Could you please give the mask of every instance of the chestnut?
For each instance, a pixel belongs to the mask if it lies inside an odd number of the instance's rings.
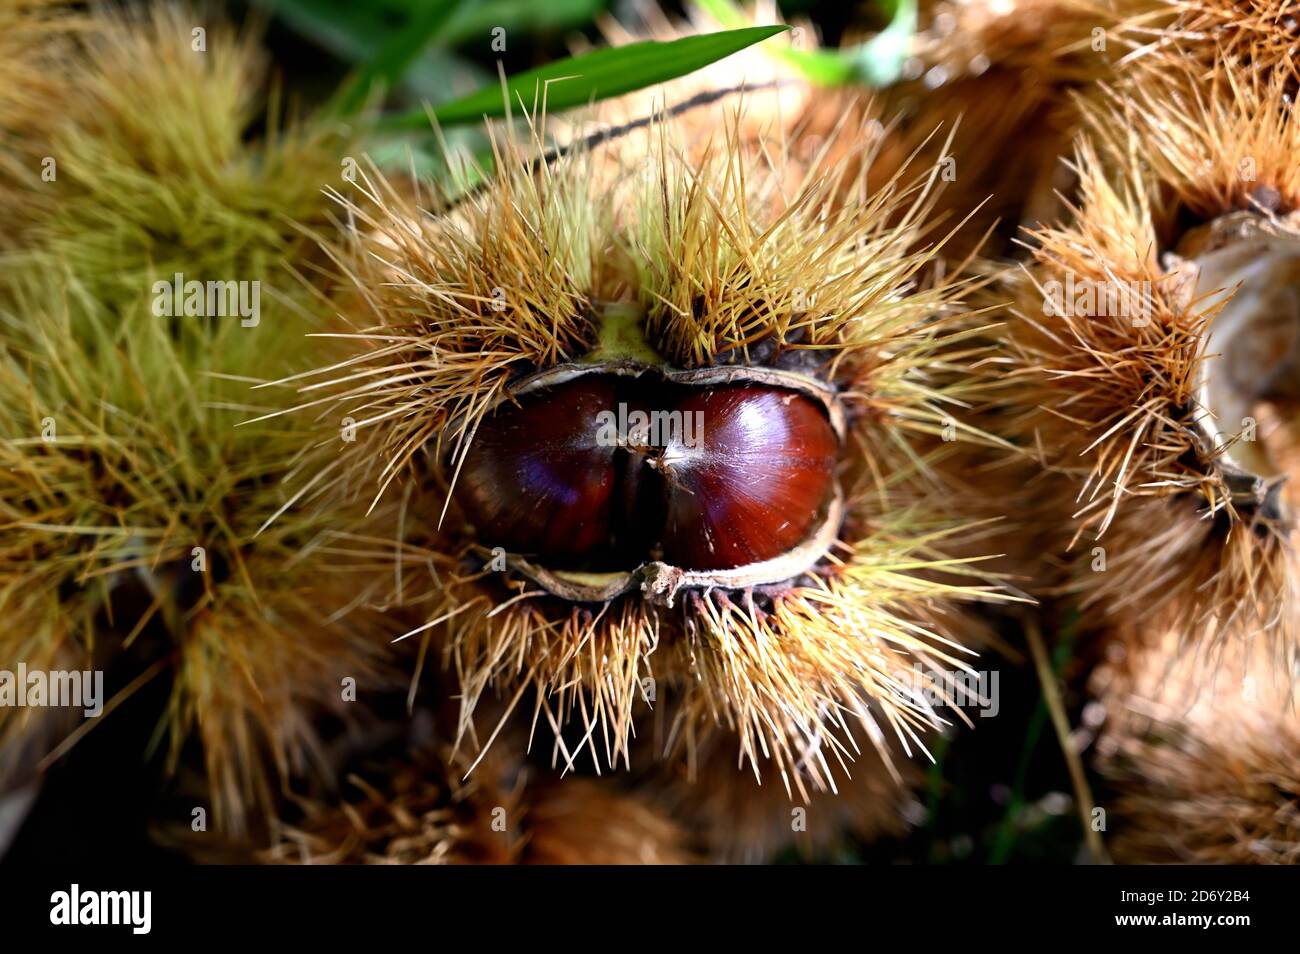
[[[470,515],[485,545],[536,556],[557,564],[575,564],[606,549],[610,542],[613,510],[619,483],[615,457],[618,448],[600,444],[597,423],[599,412],[615,407],[615,389],[611,377],[589,375],[499,406],[479,424],[457,484],[457,496]]]
[[[481,420],[457,484],[457,495],[486,547],[501,546],[544,567],[626,572],[653,561],[693,572],[731,570],[775,559],[799,546],[808,536],[833,491],[839,441],[824,408],[805,394],[765,382],[683,384],[655,374],[621,375],[590,372],[541,387],[522,388]]]
[[[837,456],[837,439],[824,413],[812,400],[800,394],[764,386],[742,385],[704,390],[687,397],[675,407],[686,420],[697,413],[704,426],[696,447],[670,443],[657,461],[652,461],[664,477],[668,519],[662,538],[664,562],[694,570],[728,569],[772,559],[796,547],[809,532],[832,487]]]

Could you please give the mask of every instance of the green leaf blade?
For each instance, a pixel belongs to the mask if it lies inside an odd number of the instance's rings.
[[[671,41],[648,41],[604,49],[551,63],[506,79],[504,97],[500,86],[485,88],[464,98],[435,107],[431,114],[443,126],[477,122],[486,117],[503,117],[516,102],[540,104],[543,96],[549,111],[560,111],[628,93],[683,76],[787,30],[786,25],[745,28],[687,37]],[[428,113],[421,111],[396,117],[382,125],[392,129],[422,128],[428,121]]]

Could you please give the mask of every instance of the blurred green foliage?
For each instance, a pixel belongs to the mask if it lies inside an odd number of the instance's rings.
[[[367,0],[255,0],[256,5],[274,14],[294,31],[345,62],[364,65],[378,57],[395,35],[434,16],[439,19],[436,35],[429,35],[427,46],[412,57],[402,81],[417,98],[437,103],[468,92],[493,78],[474,59],[455,51],[469,44],[479,44],[485,52],[490,50],[491,32],[497,26],[520,38],[542,33],[553,33],[587,25],[606,8],[606,0],[486,0]]]

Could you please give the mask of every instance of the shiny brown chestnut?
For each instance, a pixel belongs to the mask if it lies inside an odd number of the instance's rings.
[[[457,496],[475,524],[484,543],[559,564],[572,564],[601,553],[610,545],[619,482],[617,447],[600,444],[598,430],[599,415],[615,407],[615,387],[611,377],[587,376],[497,407],[478,427],[457,484]]]
[[[731,372],[685,383],[655,374],[595,372],[521,389],[480,422],[456,490],[484,547],[500,546],[540,567],[574,568],[589,572],[627,572],[652,562],[691,572],[732,570],[773,560],[801,546],[822,516],[834,486],[839,441],[824,404],[806,394],[765,380],[734,380]]]
[[[649,461],[665,478],[667,520],[662,539],[664,562],[685,568],[703,570],[727,569],[772,559],[794,548],[809,532],[832,487],[837,456],[837,439],[823,411],[809,397],[760,385],[740,385],[703,390],[687,397],[675,406],[684,420],[699,419],[704,425],[695,446],[670,441],[658,458]]]

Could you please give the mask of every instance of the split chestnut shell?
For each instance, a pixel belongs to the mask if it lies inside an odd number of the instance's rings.
[[[558,595],[577,600],[607,599],[641,582],[643,588],[668,600],[684,585],[741,586],[780,582],[803,573],[824,554],[837,533],[842,511],[835,479],[843,422],[835,397],[822,383],[803,375],[770,369],[722,368],[674,372],[618,365],[557,368],[523,381],[479,422],[455,490],[484,550],[504,549],[513,567]]]

